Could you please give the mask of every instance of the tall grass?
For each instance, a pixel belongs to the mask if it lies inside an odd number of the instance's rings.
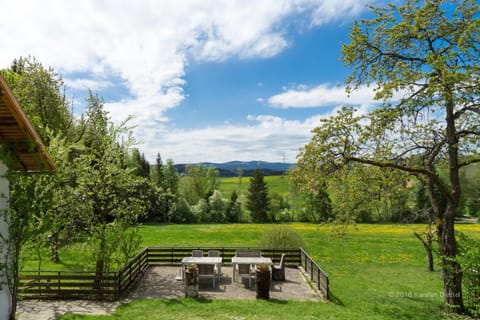
[[[224,177],[220,179],[220,190],[224,198],[229,198],[234,189],[237,193],[247,195],[250,177],[241,177],[241,184],[238,177]],[[270,192],[276,192],[283,196],[287,195],[289,191],[289,176],[265,176],[264,180],[267,184]]]
[[[329,275],[332,301],[325,303],[278,301],[239,301],[179,299],[169,300],[151,300],[135,301],[124,305],[112,316],[92,317],[69,315],[62,319],[176,319],[180,318],[197,319],[396,319],[452,319],[443,312],[442,283],[440,271],[428,272],[423,249],[420,243],[413,235],[413,231],[422,231],[423,225],[359,225],[355,228],[351,228],[343,237],[328,227],[310,224],[297,223],[289,225],[302,234],[307,251]],[[139,227],[139,231],[143,236],[146,245],[178,246],[182,245],[209,246],[248,246],[259,245],[258,240],[271,225],[233,224],[231,225],[148,225]],[[457,229],[480,239],[480,225],[458,225]]]

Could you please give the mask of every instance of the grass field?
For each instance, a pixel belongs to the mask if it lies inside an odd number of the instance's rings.
[[[220,180],[220,190],[224,198],[229,198],[233,190],[238,191],[240,188],[240,194],[247,194],[250,178],[251,177],[242,177],[240,182],[238,177],[221,177]],[[284,196],[289,192],[289,176],[265,176],[264,179],[268,186],[270,192],[276,192]]]
[[[61,319],[180,319],[368,319],[454,319],[443,312],[441,272],[427,272],[424,250],[419,241],[413,237],[413,231],[423,231],[423,225],[358,225],[356,229],[352,228],[344,237],[340,237],[329,227],[296,223],[291,226],[302,233],[309,253],[329,275],[331,287],[331,302],[325,303],[279,301],[233,301],[182,299],[133,301],[122,306],[111,316],[87,316],[67,315]],[[205,246],[213,245],[218,246],[258,245],[258,240],[265,229],[276,227],[272,225],[234,224],[230,225],[148,225],[138,228],[145,239],[145,245],[178,246],[186,245]],[[480,239],[480,225],[458,225],[457,229]]]

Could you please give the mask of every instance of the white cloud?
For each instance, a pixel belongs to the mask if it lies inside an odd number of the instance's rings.
[[[281,161],[285,152],[286,161],[294,162],[299,148],[310,140],[310,132],[318,123],[318,116],[302,121],[291,121],[272,116],[260,115],[262,116],[249,116],[249,125],[239,125],[225,124],[212,127],[195,129],[173,129],[163,128],[153,133],[148,142],[143,143],[142,147],[148,159],[154,159],[156,153],[160,152],[163,159],[172,158],[177,163],[191,163],[205,161],[216,161],[220,162],[234,160],[254,160]],[[161,145],[161,149],[155,148]]]
[[[375,92],[374,94],[373,88],[364,86],[353,92],[349,96],[346,92],[344,86],[334,86],[327,84],[322,84],[312,88],[309,88],[304,85],[299,85],[284,92],[268,98],[268,104],[273,107],[282,108],[301,108],[324,107],[328,107],[342,105],[366,105],[377,103],[374,99]]]
[[[166,121],[165,111],[179,105],[187,95],[184,91],[186,66],[190,59],[216,61],[230,59],[267,58],[278,54],[288,46],[284,22],[292,17],[299,17],[297,23],[308,21],[301,27],[313,27],[356,14],[365,1],[345,0],[340,2],[328,0],[264,0],[260,1],[228,0],[136,1],[105,0],[101,1],[90,0],[74,1],[52,0],[18,0],[3,2],[0,36],[4,45],[0,51],[0,66],[5,67],[20,56],[32,55],[44,64],[55,68],[72,88],[89,87],[97,91],[113,86],[107,79],[119,79],[128,91],[121,97],[129,97],[105,105],[115,121],[122,120],[126,114],[132,114],[142,126],[155,128],[158,123]],[[151,144],[148,133],[138,130],[139,139]],[[68,77],[80,73],[92,76],[84,79],[76,79]],[[173,139],[179,135],[169,135]]]
[[[316,6],[313,10],[312,14],[312,20],[311,22],[312,26],[317,26],[334,21],[339,16],[348,16],[352,17],[358,15],[361,11],[365,9],[366,1],[350,0],[344,0],[342,1],[323,1]],[[375,1],[370,1],[371,3]]]
[[[96,1],[92,0],[76,1],[63,1],[57,0],[37,1],[20,0],[2,3],[2,12],[9,12],[2,17],[0,35],[4,43],[9,43],[0,51],[0,64],[7,67],[14,58],[31,54],[47,65],[52,66],[62,73],[81,71],[118,76],[124,80],[134,99],[142,100],[164,94],[169,88],[183,87],[186,58],[222,61],[230,57],[248,58],[273,56],[283,50],[287,44],[281,24],[282,20],[292,14],[311,12],[312,24],[318,25],[357,11],[357,1],[349,0],[334,5],[328,0],[302,0],[298,1],[278,0],[248,1],[184,0],[180,2],[168,1]],[[178,103],[178,99],[171,99],[172,102]]]
[[[310,117],[302,121],[290,120],[270,115],[248,115],[249,125],[239,125],[225,124],[206,128],[194,129],[174,129],[164,126],[157,127],[156,130],[142,128],[150,133],[149,139],[141,146],[147,158],[153,160],[159,151],[164,159],[172,158],[177,163],[192,163],[206,161],[215,161],[222,162],[234,160],[261,160],[278,162],[283,161],[283,154],[287,162],[296,162],[296,157],[300,148],[310,141],[312,129],[320,124],[320,119],[329,117],[338,112],[340,108],[335,108],[329,113]],[[358,115],[366,113],[368,107],[364,106],[357,110]]]
[[[79,78],[76,79],[66,78],[65,77],[64,82],[67,88],[71,89],[82,90],[89,89],[93,91],[97,91],[101,90],[115,86],[116,85],[112,82],[107,80],[91,79]]]

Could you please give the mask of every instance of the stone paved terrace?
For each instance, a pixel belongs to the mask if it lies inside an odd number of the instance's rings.
[[[184,297],[184,286],[182,282],[175,279],[179,272],[179,267],[165,267],[151,267],[129,296],[130,299],[156,298],[177,298]],[[233,282],[231,266],[222,266],[222,272],[223,276],[219,283],[216,284],[216,288],[212,288],[212,279],[205,278],[200,280],[199,293],[201,297],[215,299],[256,299],[256,293],[255,286],[252,280],[252,286],[250,289],[247,284],[242,283],[237,279]],[[280,282],[273,281],[270,290],[270,299],[288,300],[323,301],[321,295],[310,286],[301,270],[297,268],[286,268],[286,281]]]
[[[61,301],[57,300],[27,300],[18,302],[18,320],[52,320],[57,319],[65,313],[91,314],[112,314],[120,304],[134,299],[179,298],[184,298],[184,289],[183,282],[175,279],[178,274],[180,267],[162,266],[149,267],[144,276],[130,293],[128,297],[120,301],[113,302],[78,300]],[[270,299],[285,300],[323,301],[324,300],[319,292],[313,290],[301,269],[286,267],[286,282],[272,282],[270,293]],[[232,266],[222,266],[222,272],[223,276],[220,282],[212,289],[212,279],[201,279],[199,289],[200,297],[208,299],[239,299],[252,300],[256,299],[256,292],[253,282],[251,288],[239,282],[232,282]]]

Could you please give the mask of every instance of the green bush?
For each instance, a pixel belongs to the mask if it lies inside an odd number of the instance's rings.
[[[480,241],[468,237],[460,233],[459,235],[460,253],[459,257],[463,273],[463,287],[464,303],[468,313],[475,317],[480,317]]]
[[[266,247],[283,248],[287,248],[298,247],[303,246],[303,239],[300,233],[296,230],[289,226],[283,225],[278,225],[280,226],[275,226],[266,232],[261,240],[261,246]]]
[[[187,201],[183,198],[180,198],[177,202],[172,208],[169,213],[169,218],[170,222],[175,223],[194,223],[196,222],[196,218],[192,212],[192,210],[190,206]]]

